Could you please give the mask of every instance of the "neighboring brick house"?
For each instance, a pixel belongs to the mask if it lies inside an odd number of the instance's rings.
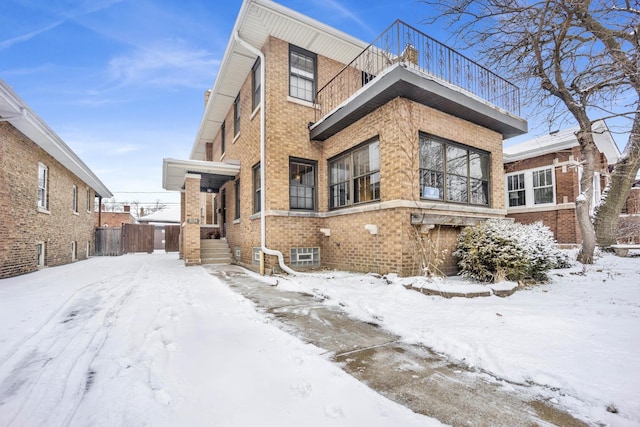
[[[59,265],[86,258],[93,253],[94,229],[94,201],[96,197],[112,197],[111,193],[97,177],[67,145],[32,111],[4,81],[0,81],[0,278],[7,278],[36,270],[41,267]]]
[[[321,267],[381,273],[420,274],[422,254],[441,271],[453,274],[457,269],[452,253],[461,226],[505,215],[502,139],[526,133],[527,122],[519,117],[519,88],[398,20],[371,45],[268,0],[244,0],[213,87],[207,95],[206,108],[188,160],[165,159],[163,165],[163,188],[181,192],[182,255],[187,265],[200,263],[199,228],[202,222],[218,224],[238,263],[257,269],[263,252],[265,269]]]
[[[580,180],[582,172],[580,148],[576,135],[577,127],[556,132],[504,148],[505,197],[508,216],[523,224],[541,221],[551,229],[558,243],[572,245],[581,243],[582,239],[576,216],[575,198],[581,193]],[[604,121],[597,121],[593,126],[595,143],[598,149],[596,156],[596,168],[594,180],[594,205],[600,199],[601,193],[608,181],[610,167],[616,163],[620,153]]]
[[[619,222],[618,236],[618,242],[623,243],[631,243],[640,244],[640,180],[637,180],[632,187],[626,203],[622,210]]]
[[[104,208],[99,212],[94,212],[94,223],[96,227],[119,227],[123,224],[135,224],[137,219],[132,215],[130,210],[130,206],[125,205],[122,212],[105,211]]]

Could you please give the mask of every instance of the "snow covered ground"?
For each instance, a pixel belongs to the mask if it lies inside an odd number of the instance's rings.
[[[0,426],[52,425],[97,426],[171,425],[268,426],[440,425],[437,421],[415,414],[373,392],[328,361],[322,351],[279,330],[247,301],[199,267],[184,267],[174,254],[156,253],[97,258],[0,281]],[[534,383],[549,389],[561,404],[592,421],[614,426],[640,425],[640,258],[620,258],[606,254],[593,266],[554,271],[551,284],[530,287],[507,298],[444,299],[404,289],[405,279],[333,272],[277,279],[282,289],[301,290],[326,296],[326,304],[340,305],[355,317],[379,324],[411,343],[422,343],[456,360],[516,383]],[[437,286],[464,286],[460,279],[448,279]],[[273,277],[255,278],[274,283]]]
[[[354,317],[379,324],[411,343],[420,343],[459,362],[515,383],[540,385],[549,390],[549,395],[576,414],[593,422],[613,426],[640,425],[640,257],[622,258],[605,254],[598,258],[595,265],[551,271],[549,284],[532,286],[509,297],[461,298],[446,299],[438,296],[429,296],[403,289],[402,284],[461,292],[465,286],[476,288],[457,277],[426,284],[423,278],[386,278],[337,272],[301,278],[279,279],[279,287],[290,290],[303,290],[325,296],[327,304],[338,304]]]
[[[441,425],[437,421],[418,415],[384,398],[343,372],[323,356],[318,348],[306,344],[279,330],[257,313],[249,301],[234,293],[200,268],[188,268],[174,255],[157,253],[96,258],[0,281],[0,426],[336,426]]]

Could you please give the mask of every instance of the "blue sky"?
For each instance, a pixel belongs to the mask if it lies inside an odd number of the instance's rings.
[[[204,91],[212,86],[242,0],[213,1],[209,0],[1,0],[0,5],[0,76],[83,160],[115,195],[117,201],[179,203],[179,194],[162,191],[162,157],[188,158],[204,108]],[[416,0],[371,0],[362,8],[362,0],[278,0],[281,4],[349,33],[365,41],[371,41],[396,19],[401,19],[437,39],[448,43],[446,29],[421,24],[434,10]]]

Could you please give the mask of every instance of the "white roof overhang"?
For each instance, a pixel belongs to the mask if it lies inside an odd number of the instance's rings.
[[[201,184],[201,191],[211,190],[213,192],[218,192],[220,186],[226,182],[235,178],[238,174],[240,170],[240,165],[221,162],[214,162],[194,160],[183,160],[168,158],[163,159],[163,189],[170,191],[183,191],[185,180],[187,174],[199,174],[205,177]]]
[[[576,134],[580,128],[572,128],[539,137],[510,146],[504,148],[503,159],[503,163],[508,163],[527,159],[568,149],[579,146]],[[620,152],[605,122],[600,120],[593,123],[592,128],[594,136],[594,141],[599,151],[605,154],[610,165],[617,163],[620,156]]]
[[[95,191],[96,195],[105,198],[109,198],[113,195],[94,173],[88,167],[41,118],[34,113],[26,104],[4,81],[0,80],[0,119],[7,121],[28,138],[44,150]]]
[[[218,131],[252,67],[257,57],[239,44],[234,38],[233,34],[238,33],[241,38],[257,49],[261,49],[269,37],[272,36],[313,52],[345,64],[351,61],[369,45],[352,36],[269,0],[244,0],[233,29],[192,148],[190,158],[196,160],[204,160],[206,143],[211,142]]]

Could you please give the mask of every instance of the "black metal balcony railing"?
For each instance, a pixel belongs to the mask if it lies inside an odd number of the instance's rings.
[[[397,20],[350,63],[318,91],[316,98],[316,121],[325,116],[362,87],[395,63],[402,62],[409,66],[463,89],[515,115],[520,115],[519,88],[513,84],[454,50],[401,21]]]

